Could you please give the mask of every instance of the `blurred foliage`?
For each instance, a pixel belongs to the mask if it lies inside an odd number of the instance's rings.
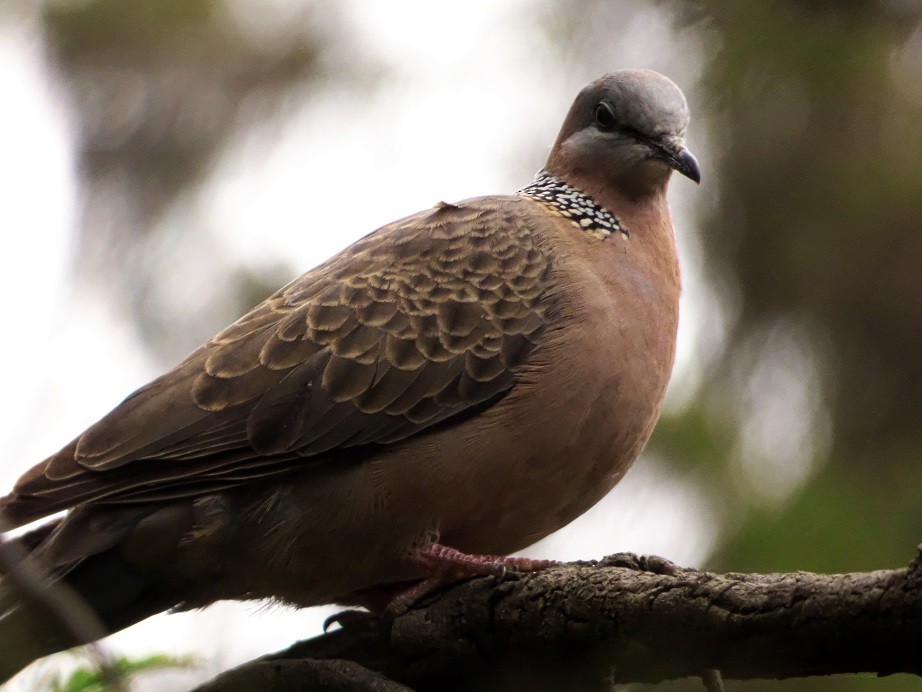
[[[693,406],[661,425],[654,441],[685,467],[698,467],[721,496],[724,541],[708,565],[714,569],[851,571],[907,565],[922,537],[922,224],[922,74],[919,69],[921,7],[918,3],[781,1],[744,3],[711,1],[691,3],[695,19],[719,36],[719,49],[709,56],[700,104],[707,104],[719,166],[709,174],[720,184],[720,201],[700,225],[709,274],[737,290],[741,315]],[[754,372],[758,365],[744,346],[749,336],[780,319],[800,323],[818,363],[816,380],[806,385],[819,390],[832,427],[828,446],[812,462],[816,471],[778,507],[740,493],[724,420],[713,420],[712,411],[743,396],[730,371]],[[917,677],[843,676],[825,680],[729,684],[727,689],[884,690],[922,689]]]
[[[335,14],[306,2],[300,21],[286,32],[260,38],[226,3],[210,0],[60,0],[48,3],[44,14],[49,50],[73,100],[76,114],[83,204],[82,234],[77,261],[78,280],[108,284],[113,305],[141,327],[144,338],[162,355],[165,363],[173,362],[253,304],[249,295],[240,296],[230,281],[217,304],[182,306],[186,314],[151,298],[148,288],[163,280],[163,269],[190,253],[196,239],[194,234],[168,239],[173,248],[161,257],[164,214],[185,194],[197,189],[228,144],[257,124],[265,126],[284,117],[289,95],[318,81],[318,57],[336,37]],[[220,265],[225,259],[213,254],[210,263],[219,276],[248,272],[246,267]],[[296,272],[283,270],[266,277],[265,295],[282,274],[288,281]],[[341,79],[354,78],[357,67],[340,71]],[[190,339],[175,339],[187,331]]]
[[[907,564],[922,534],[922,100],[922,5],[911,0],[769,0],[747,3],[724,0],[679,0],[655,4],[674,13],[674,30],[701,34],[705,76],[691,94],[696,118],[710,134],[712,169],[706,172],[705,185],[717,188],[717,202],[699,223],[708,279],[739,311],[691,403],[662,420],[651,445],[682,474],[694,474],[713,494],[721,545],[708,566],[716,569],[849,571]],[[80,166],[86,201],[80,259],[84,280],[112,282],[112,298],[140,324],[165,361],[175,360],[179,318],[146,299],[142,287],[158,279],[145,240],[169,206],[198,184],[219,153],[244,129],[284,115],[289,94],[375,73],[381,68],[363,63],[361,50],[349,51],[350,62],[331,72],[328,48],[341,41],[336,3],[306,3],[303,25],[285,37],[258,38],[236,23],[224,4],[213,0],[99,0],[46,3],[43,15],[56,67],[68,86],[80,121]],[[785,372],[785,334],[804,335],[809,377],[801,384],[812,396],[804,414],[816,444],[804,442],[806,471],[791,492],[768,500],[762,479],[748,480],[738,457],[747,440],[742,412],[751,399],[749,416],[774,415],[760,397]],[[613,2],[558,3],[533,14],[567,61],[585,60],[612,27],[592,25]],[[279,276],[259,277],[243,267],[224,267],[232,300],[218,307],[195,339],[206,336],[277,284]],[[922,689],[915,679],[854,676],[825,681],[728,685],[729,689]],[[776,343],[760,337],[780,324],[787,325]],[[576,30],[597,32],[596,41],[573,41]]]
[[[189,38],[198,38],[203,33],[210,33],[209,24],[213,19],[215,4],[209,0],[176,0],[161,2],[149,2],[145,0],[98,0],[81,4],[66,2],[52,3],[46,15],[49,26],[53,27],[56,33],[54,42],[61,56],[76,58],[105,51],[128,53],[160,54],[165,46],[173,49],[197,45],[193,42],[185,43]]]
[[[816,460],[822,468],[785,507],[772,512],[754,511],[714,559],[714,566],[742,569],[814,569],[847,570],[906,564],[922,528],[922,367],[922,104],[918,99],[920,74],[915,74],[915,94],[907,92],[895,77],[902,51],[917,29],[922,6],[876,2],[823,3],[787,1],[751,4],[704,2],[723,44],[710,62],[705,86],[715,109],[710,116],[719,129],[721,203],[700,226],[713,272],[730,274],[741,295],[741,316],[726,346],[725,362],[746,357],[740,348],[747,335],[780,318],[795,319],[815,338],[811,346],[820,358],[820,377],[811,386],[822,388],[833,428],[827,458]],[[724,372],[714,373],[701,398],[732,396]]]
[[[113,662],[113,668],[123,685],[127,685],[132,678],[140,674],[166,670],[189,669],[196,665],[195,659],[191,657],[179,657],[162,654],[155,654],[139,658],[120,657]],[[106,692],[111,689],[102,671],[90,667],[80,667],[65,678],[59,677],[50,681],[48,688],[54,692]]]

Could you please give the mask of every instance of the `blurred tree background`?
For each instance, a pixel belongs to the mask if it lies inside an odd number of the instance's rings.
[[[680,483],[703,489],[714,539],[704,567],[738,571],[855,571],[905,565],[922,537],[922,6],[914,0],[800,0],[553,3],[517,0],[504,9],[508,41],[529,41],[522,53],[551,67],[537,129],[517,140],[499,180],[523,184],[522,171],[537,166],[576,87],[610,68],[650,65],[668,73],[689,95],[694,122],[689,145],[706,162],[703,188],[684,192],[675,205],[686,228],[681,239],[693,255],[685,282],[698,299],[687,315],[694,337],[682,376],[648,452]],[[35,6],[14,3],[6,19],[39,23],[49,64],[71,104],[80,200],[79,232],[71,269],[73,286],[102,285],[112,310],[137,328],[155,361],[166,367],[283,282],[308,268],[282,260],[250,262],[212,247],[222,231],[192,212],[231,149],[256,131],[264,144],[284,135],[284,123],[306,103],[337,97],[382,138],[414,135],[388,132],[365,99],[406,79],[351,29],[349,13],[364,12],[362,3],[192,0],[60,0]],[[728,685],[729,689],[922,690],[917,680],[900,676]],[[373,161],[343,142],[343,156],[357,156],[350,175],[333,183],[361,189],[382,183]],[[506,103],[485,103],[480,111],[517,110],[519,120],[530,121],[529,103],[511,95]],[[453,28],[427,25],[402,39],[438,48],[438,34]],[[351,240],[328,228],[304,231],[333,237],[331,251]],[[449,119],[454,102],[437,102],[428,117]],[[452,167],[433,139],[430,166]],[[304,210],[325,201],[304,188]],[[616,536],[596,554],[619,550]],[[311,225],[307,217],[289,221],[295,227]]]

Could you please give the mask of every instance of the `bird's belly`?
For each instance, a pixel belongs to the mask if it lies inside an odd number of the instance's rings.
[[[627,305],[623,298],[617,311],[604,291],[596,291],[582,298],[588,317],[570,319],[568,339],[548,342],[533,352],[529,368],[506,398],[475,418],[430,436],[427,440],[428,462],[414,471],[439,507],[441,541],[464,552],[503,554],[522,549],[569,523],[599,501],[623,477],[646,443],[656,423],[671,368],[675,331],[649,329],[663,309],[660,302],[638,299]],[[664,308],[673,323],[674,306]],[[590,350],[592,357],[580,357],[579,350]]]
[[[423,576],[405,560],[413,546],[435,534],[440,542],[468,553],[508,554],[533,543],[579,516],[607,493],[629,468],[646,439],[647,427],[625,426],[612,405],[620,396],[618,383],[602,380],[590,391],[574,391],[560,398],[561,408],[526,416],[516,414],[519,405],[513,395],[478,417],[475,432],[472,420],[429,434],[403,449],[400,445],[375,459],[344,468],[316,469],[305,472],[302,482],[284,484],[272,492],[272,505],[259,504],[262,515],[253,513],[251,540],[261,544],[257,554],[279,557],[279,562],[244,566],[261,590],[304,605],[327,602],[372,585]]]
[[[658,349],[642,328],[637,339],[624,339],[621,327],[608,321],[597,324],[577,342],[594,347],[596,358],[572,358],[572,340],[564,352],[551,347],[536,349],[521,379],[505,398],[469,419],[415,436],[410,440],[382,448],[374,457],[350,462],[311,463],[299,482],[279,484],[280,498],[266,516],[254,520],[253,541],[273,541],[277,547],[256,553],[285,556],[284,564],[257,566],[257,583],[270,586],[272,592],[304,604],[328,602],[335,597],[376,584],[423,576],[405,559],[414,546],[434,535],[444,544],[468,553],[507,554],[523,548],[565,525],[594,505],[619,481],[642,450],[657,419],[671,364],[672,348]],[[646,319],[638,309],[636,319]]]
[[[565,525],[593,506],[619,481],[638,455],[649,433],[649,425],[626,424],[616,413],[617,383],[603,383],[593,392],[573,392],[569,400],[538,418],[511,415],[507,422],[517,427],[513,430],[497,430],[485,452],[471,448],[465,460],[469,471],[457,484],[453,502],[444,507],[439,528],[442,541],[464,552],[506,554],[524,548]]]

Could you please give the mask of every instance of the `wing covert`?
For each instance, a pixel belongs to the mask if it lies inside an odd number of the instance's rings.
[[[521,205],[531,205],[519,197],[477,199],[457,205],[441,205],[378,230],[285,287],[206,343],[176,368],[133,394],[74,442],[24,476],[13,492],[59,505],[105,498],[162,496],[167,489],[211,487],[286,467],[281,460],[330,454],[341,448],[395,442],[498,397],[513,386],[517,372],[547,326],[553,263]]]

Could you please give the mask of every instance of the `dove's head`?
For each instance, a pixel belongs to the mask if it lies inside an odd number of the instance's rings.
[[[620,70],[606,75],[584,87],[573,103],[551,152],[546,168],[553,175],[568,180],[593,183],[597,186],[612,186],[628,196],[640,196],[664,189],[673,169],[696,182],[700,182],[700,170],[696,160],[683,144],[689,118],[688,106],[682,91],[669,79],[651,70]]]

